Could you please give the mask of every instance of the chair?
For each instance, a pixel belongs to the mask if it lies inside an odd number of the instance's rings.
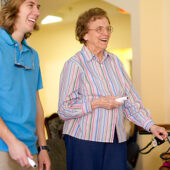
[[[66,153],[64,141],[62,137],[62,132],[64,121],[60,119],[57,113],[54,113],[50,116],[45,118],[45,125],[47,132],[48,137],[47,141],[47,145],[48,145],[50,150],[49,152],[49,156],[51,160],[51,170],[66,170]]]
[[[57,138],[61,139],[62,137],[62,132],[64,121],[61,119],[59,117],[57,113],[54,113],[50,116],[45,118],[45,126],[47,131],[48,139],[52,139]]]

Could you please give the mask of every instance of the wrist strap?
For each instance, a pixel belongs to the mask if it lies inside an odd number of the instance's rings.
[[[38,153],[42,150],[47,150],[49,153],[49,149],[47,145],[43,146],[39,146],[38,149]]]

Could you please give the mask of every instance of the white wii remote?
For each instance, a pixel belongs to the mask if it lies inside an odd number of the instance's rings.
[[[125,97],[122,97],[115,99],[117,102],[122,102],[122,103],[127,100],[128,100],[128,96],[123,96]]]
[[[37,166],[34,160],[33,160],[28,157],[28,161],[30,165],[34,168],[37,167]]]

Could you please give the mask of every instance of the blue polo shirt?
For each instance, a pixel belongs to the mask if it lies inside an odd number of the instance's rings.
[[[36,91],[42,88],[42,81],[40,69],[39,64],[39,60],[37,52],[29,46],[27,44],[25,40],[23,40],[22,44],[22,50],[19,49],[19,43],[14,40],[4,29],[0,28],[0,116],[7,126],[16,137],[21,141],[27,145],[31,152],[33,154],[37,153],[36,145],[37,137],[35,133],[36,129],[36,113],[37,115],[36,106]],[[4,141],[0,137],[0,151],[4,151],[8,152],[8,147]]]

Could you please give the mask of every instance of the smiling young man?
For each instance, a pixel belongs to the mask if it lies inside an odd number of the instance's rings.
[[[39,9],[40,6],[37,0],[7,0],[0,12],[0,83],[0,154],[0,169],[5,170],[15,170],[32,169],[32,168],[27,158],[33,159],[37,165],[37,169],[42,170],[44,165],[46,170],[50,170],[50,160],[48,155],[44,131],[44,116],[42,107],[39,96],[38,90],[42,88],[42,82],[38,56],[37,52],[28,45],[25,39],[29,37],[32,31],[37,29],[36,22],[40,14]],[[37,158],[37,156],[37,143],[39,147],[39,153]]]

